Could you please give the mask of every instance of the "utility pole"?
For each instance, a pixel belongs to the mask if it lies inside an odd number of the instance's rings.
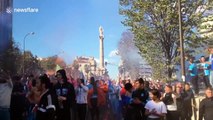
[[[182,81],[185,82],[185,62],[184,47],[183,35],[182,26],[182,15],[181,8],[182,10],[181,5],[181,0],[178,0],[178,6],[179,10],[178,8],[179,20],[179,30],[180,44],[181,59],[181,65],[182,77]]]

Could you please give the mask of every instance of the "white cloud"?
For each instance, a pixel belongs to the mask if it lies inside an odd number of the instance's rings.
[[[111,51],[109,55],[109,57],[119,56],[118,55],[118,50],[117,49],[112,51]]]

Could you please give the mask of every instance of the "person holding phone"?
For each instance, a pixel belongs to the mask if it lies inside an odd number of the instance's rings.
[[[54,91],[56,92],[58,100],[57,116],[57,120],[71,120],[71,109],[75,104],[76,103],[75,98],[75,91],[73,85],[68,82],[67,80],[66,71],[63,69],[61,69],[56,72],[56,77],[58,81],[58,82],[54,87]]]
[[[148,115],[147,120],[161,120],[161,118],[164,118],[167,112],[166,105],[160,100],[161,94],[157,89],[153,89],[149,92],[149,96],[151,100],[147,102],[147,104],[145,106],[146,112],[145,110],[145,114],[147,117]]]

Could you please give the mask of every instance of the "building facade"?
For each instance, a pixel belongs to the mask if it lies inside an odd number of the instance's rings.
[[[87,78],[93,75],[97,75],[97,69],[98,71],[97,66],[97,64],[94,58],[95,57],[91,57],[79,56],[81,57],[76,57],[74,61],[74,64],[76,64],[72,66],[78,69],[78,70],[84,74],[84,76],[88,77]],[[77,68],[76,66],[77,64]]]

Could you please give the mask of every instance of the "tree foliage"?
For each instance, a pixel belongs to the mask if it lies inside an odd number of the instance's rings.
[[[173,64],[174,65],[180,64],[180,53],[179,32],[178,11],[177,0],[120,0],[120,14],[125,16],[125,20],[122,23],[126,26],[128,26],[134,35],[135,44],[138,48],[142,57],[146,59],[146,60],[152,67],[154,71],[152,72],[157,76],[155,77],[160,77],[166,73],[170,79],[174,70]],[[202,47],[206,45],[208,39],[201,37],[197,29],[202,21],[202,17],[203,18],[209,15],[205,12],[212,9],[212,0],[182,0],[182,13],[183,21],[182,19],[183,27],[183,34],[185,49],[189,51],[186,52],[190,54],[190,50],[193,50],[197,48]]]
[[[41,68],[41,64],[40,61],[39,61],[37,56],[33,56],[33,55],[30,51],[26,51],[25,54],[25,74],[36,74],[37,75],[42,73],[43,71],[44,73],[42,66]]]
[[[11,75],[19,73],[22,70],[18,69],[21,68],[21,64],[20,64],[22,59],[21,56],[21,52],[20,50],[14,42],[15,41],[11,40],[10,39],[8,47],[4,49],[4,51],[0,53],[0,69],[6,72]]]
[[[0,53],[0,69],[6,72],[12,76],[13,75],[17,74],[21,75],[23,71],[23,54],[17,45],[14,41],[15,40],[9,40],[9,45],[4,51]],[[26,74],[30,74],[38,71],[42,71],[42,68],[40,66],[39,61],[38,61],[36,56],[33,56],[31,52],[30,51],[26,51],[28,52],[25,52],[25,70]]]
[[[62,68],[65,68],[66,64],[62,58],[58,57],[58,55],[53,55],[55,56],[49,56],[51,57],[44,58],[40,61],[41,63],[41,65],[43,69],[48,71],[49,70],[55,70],[57,65],[58,65]]]

